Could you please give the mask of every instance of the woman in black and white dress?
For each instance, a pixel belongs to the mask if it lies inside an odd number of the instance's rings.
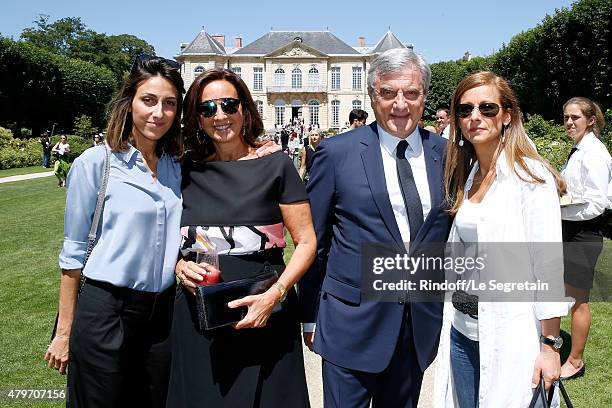
[[[184,116],[186,144],[192,153],[185,159],[183,176],[182,259],[177,263],[176,274],[183,284],[177,294],[172,332],[173,356],[168,401],[170,407],[308,407],[309,403],[305,377],[296,294],[292,288],[314,260],[316,242],[306,191],[291,160],[281,151],[259,158],[255,152],[255,138],[263,132],[263,125],[248,89],[242,80],[229,70],[213,69],[203,73],[193,83],[186,97]],[[249,307],[246,317],[234,325],[203,331],[198,330],[194,289],[206,272],[192,261],[196,252],[211,252],[212,247],[218,255],[222,281],[230,281],[256,275],[266,261],[281,274],[278,281],[264,293],[229,302],[229,307]],[[289,232],[295,245],[293,256],[285,268],[283,257],[285,226]],[[271,314],[279,302],[283,303],[281,311]]]

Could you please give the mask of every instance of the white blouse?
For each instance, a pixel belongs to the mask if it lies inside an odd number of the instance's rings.
[[[516,270],[526,272],[536,279],[543,273],[553,273],[560,290],[563,291],[563,269],[561,219],[558,195],[553,177],[541,163],[530,159],[524,160],[534,174],[546,181],[542,184],[528,183],[520,178],[513,172],[503,154],[496,162],[496,178],[487,193],[487,205],[480,211],[477,223],[479,243],[508,243],[509,248],[514,242],[527,248],[520,253],[530,255],[518,257],[508,254],[502,260]],[[541,320],[567,315],[572,303],[564,301],[550,302],[525,301],[503,302],[478,301],[478,328],[480,355],[480,378],[478,399],[480,408],[510,408],[527,406],[532,395],[531,381],[535,360],[540,350]],[[454,314],[454,308],[451,302],[445,302],[443,320],[434,384],[434,407],[456,407],[450,364],[450,328]],[[558,252],[542,252],[538,243],[558,243]],[[448,242],[460,242],[457,226],[453,225]],[[477,163],[472,170],[465,186],[466,192],[470,189],[478,167]],[[505,246],[498,244],[499,254],[504,257]],[[517,167],[517,172],[528,179],[526,174]],[[552,406],[559,406],[557,396]]]
[[[585,134],[581,141],[575,146],[577,149],[572,155],[561,172],[567,184],[568,193],[571,197],[573,202],[583,202],[582,204],[572,205],[561,208],[562,220],[576,221],[590,220],[602,214],[606,208],[612,208],[612,159],[604,144],[591,132]]]

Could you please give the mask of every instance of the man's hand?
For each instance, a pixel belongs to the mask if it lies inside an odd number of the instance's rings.
[[[308,347],[310,351],[313,351],[313,344],[314,336],[314,332],[303,332],[303,334],[304,344]]]

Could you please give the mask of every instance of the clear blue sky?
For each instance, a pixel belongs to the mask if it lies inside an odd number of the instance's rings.
[[[401,41],[414,43],[416,51],[424,56],[430,63],[461,58],[466,50],[473,55],[489,55],[506,43],[516,34],[535,26],[548,14],[553,14],[556,8],[571,6],[572,0],[516,0],[512,2],[502,2],[494,0],[440,1],[415,1],[411,0],[365,1],[316,0],[298,1],[237,0],[209,1],[129,0],[4,0],[0,17],[0,34],[17,39],[24,28],[32,25],[38,14],[47,14],[54,20],[65,17],[79,17],[90,29],[110,35],[126,33],[136,35],[153,45],[158,55],[171,57],[179,53],[179,43],[191,41],[204,26],[207,32],[225,34],[227,44],[233,44],[234,35],[242,35],[244,46],[271,30],[329,30],[351,46],[358,46],[358,36],[365,36],[367,46],[374,45],[390,27]],[[295,8],[298,3],[304,8]]]

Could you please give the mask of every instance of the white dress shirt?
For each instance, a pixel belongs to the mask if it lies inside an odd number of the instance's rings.
[[[440,136],[448,140],[450,136],[450,125],[447,125],[441,133]]]
[[[572,155],[561,172],[567,184],[568,193],[571,197],[573,202],[585,202],[580,204],[563,207],[561,211],[563,220],[574,221],[590,220],[602,214],[606,208],[612,208],[612,159],[604,144],[591,132],[583,136],[582,140],[575,146],[577,149]]]
[[[391,135],[378,126],[378,131],[385,178],[388,192],[395,219],[397,223],[403,241],[408,250],[410,240],[410,230],[408,217],[399,182],[396,165],[396,149],[398,144],[402,139]],[[431,202],[424,155],[422,141],[417,127],[406,139],[409,145],[405,152],[405,156],[411,167],[422,206],[423,212],[423,222],[431,210]],[[314,332],[316,325],[315,323],[304,323],[303,328],[304,332]]]
[[[410,230],[408,217],[399,182],[396,164],[396,151],[398,143],[402,140],[406,140],[409,145],[405,154],[411,168],[422,206],[423,212],[423,221],[426,219],[431,209],[431,201],[422,142],[419,132],[418,127],[405,139],[401,139],[391,135],[378,125],[378,131],[385,178],[388,194],[393,211],[402,239],[407,249],[410,242]]]

